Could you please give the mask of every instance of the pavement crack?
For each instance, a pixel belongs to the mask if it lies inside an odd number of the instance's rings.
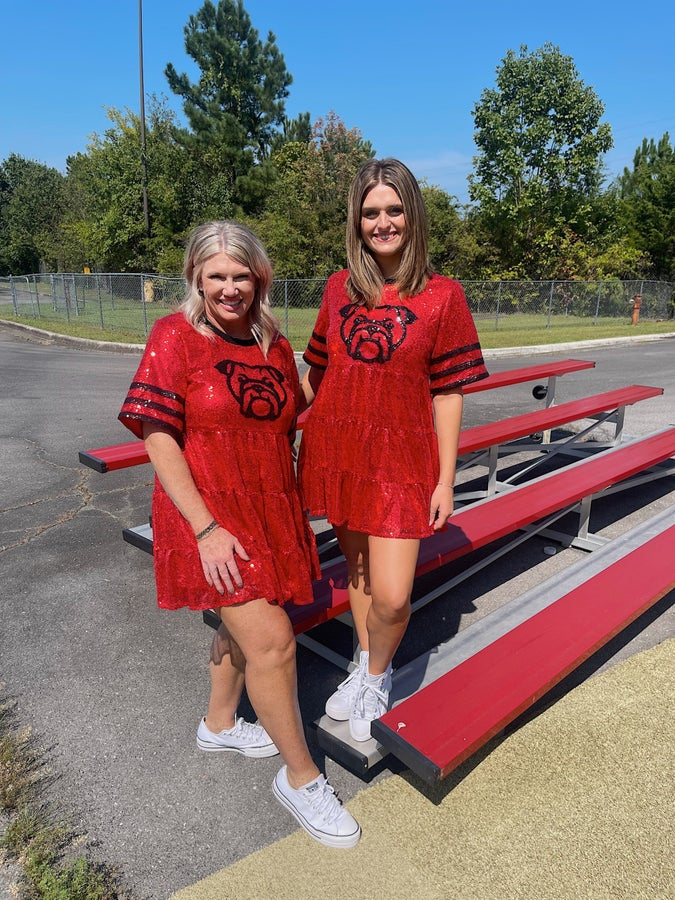
[[[78,499],[75,508],[60,515],[54,520],[24,530],[21,537],[0,547],[0,554],[31,543],[52,529],[68,523],[74,519],[84,511],[92,510],[117,520],[115,514],[96,505],[96,500],[102,497],[123,494],[127,495],[139,489],[146,489],[154,483],[149,481],[133,485],[126,485],[95,492],[91,490],[90,479],[95,473],[88,471],[78,471],[75,467],[61,464],[49,459],[46,450],[36,442],[26,439],[27,443],[46,465],[58,470],[70,472],[76,475],[76,482],[73,487],[52,496],[36,498],[16,505],[2,508],[1,513],[9,513],[31,508],[46,503],[74,497]]]

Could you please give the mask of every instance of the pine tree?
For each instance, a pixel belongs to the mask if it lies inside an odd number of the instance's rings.
[[[202,72],[198,82],[193,84],[185,73],[179,75],[170,62],[164,70],[171,90],[183,98],[183,106],[190,128],[181,137],[194,152],[205,170],[226,181],[234,205],[249,214],[261,206],[267,188],[273,179],[273,171],[268,161],[271,148],[288,122],[285,116],[285,102],[292,79],[272,31],[262,43],[241,0],[219,0],[217,7],[208,0],[190,19],[184,29],[186,51]]]

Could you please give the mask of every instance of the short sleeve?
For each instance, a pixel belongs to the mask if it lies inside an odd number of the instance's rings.
[[[328,357],[326,337],[329,325],[328,301],[327,292],[324,292],[321,306],[316,320],[315,325],[306,350],[303,356],[304,361],[309,365],[319,369],[326,370],[328,363]]]
[[[181,440],[185,423],[185,401],[187,386],[187,359],[183,340],[175,321],[176,316],[169,316],[157,321],[149,336],[142,359],[118,417],[122,423],[141,439],[143,435],[143,422],[155,423],[169,429],[177,439]]]
[[[463,289],[458,282],[453,281],[445,306],[441,311],[438,330],[430,361],[430,389],[432,394],[467,385],[488,376],[475,326]]]

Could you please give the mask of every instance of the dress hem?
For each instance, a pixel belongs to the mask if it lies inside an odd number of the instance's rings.
[[[320,509],[316,510],[310,508],[306,511],[310,517],[326,518],[332,528],[346,526],[352,531],[375,537],[398,539],[412,539],[421,540],[437,533],[431,528],[422,533],[417,532],[413,533],[398,533],[394,534],[381,532],[377,529],[351,524],[348,517],[340,522],[331,521],[325,509]]]

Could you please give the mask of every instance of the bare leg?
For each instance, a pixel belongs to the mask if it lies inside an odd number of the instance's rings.
[[[350,530],[345,526],[333,526],[339,544],[347,563],[349,579],[348,590],[350,605],[355,627],[361,650],[369,651],[369,636],[366,623],[372,600],[369,581],[368,560],[368,535],[360,532]]]
[[[275,743],[287,766],[287,777],[291,787],[297,788],[308,783],[318,776],[319,772],[308,751],[301,720],[297,694],[295,639],[289,619],[283,609],[261,598],[244,604],[220,608],[220,615],[225,627],[240,649],[245,659],[245,680],[248,696],[262,725]]]
[[[368,536],[370,583],[372,598],[366,621],[369,643],[369,674],[382,674],[391,662],[405,632],[410,616],[410,600],[419,549],[419,539],[394,539]]]
[[[245,659],[239,647],[228,633],[222,622],[213,639],[210,656],[210,668],[211,690],[206,718],[206,725],[209,730],[215,733],[234,727],[237,711],[244,685]]]

